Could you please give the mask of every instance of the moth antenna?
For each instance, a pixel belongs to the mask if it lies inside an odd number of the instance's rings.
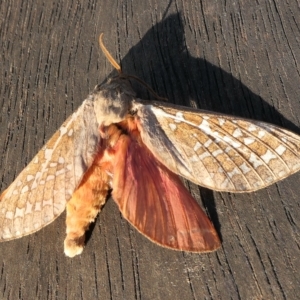
[[[127,75],[123,74],[120,66],[111,55],[104,45],[103,40],[103,33],[101,33],[99,37],[99,45],[104,54],[109,61],[112,65],[118,72],[121,76],[122,73],[122,77],[126,78],[130,78],[134,79],[140,83],[149,90],[150,93],[158,100],[164,101],[168,101],[168,99],[166,98],[160,97],[149,85],[139,78],[133,75]]]
[[[103,42],[103,33],[101,33],[99,37],[99,45],[104,54],[108,60],[112,65],[118,72],[120,74],[122,74],[122,71],[120,66],[111,55],[104,45]]]
[[[136,76],[132,75],[125,75],[126,78],[131,78],[137,81],[145,87],[157,100],[163,101],[167,102],[168,100],[167,98],[161,97],[145,82]]]

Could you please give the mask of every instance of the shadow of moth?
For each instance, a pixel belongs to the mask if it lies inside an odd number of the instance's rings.
[[[220,247],[220,240],[211,222],[181,182],[179,175],[197,184],[217,191],[236,192],[249,192],[263,188],[294,173],[300,169],[300,136],[271,124],[153,101],[137,99],[126,76],[122,75],[109,79],[105,84],[96,86],[93,92],[65,122],[9,187],[0,195],[0,240],[4,241],[18,238],[33,233],[50,223],[67,208],[66,235],[64,249],[66,255],[72,257],[82,252],[85,238],[85,232],[93,221],[103,206],[110,191],[122,214],[137,230],[154,242],[162,246],[178,250],[197,252],[210,252]],[[102,43],[100,38],[100,44],[107,57],[120,72],[120,68],[107,52]]]

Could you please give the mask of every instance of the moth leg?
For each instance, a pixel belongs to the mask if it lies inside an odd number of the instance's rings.
[[[109,183],[110,179],[107,174],[97,163],[97,159],[96,158],[93,164],[84,176],[79,186],[73,194],[71,200],[67,203],[66,210],[67,214],[66,219],[66,237],[64,243],[64,251],[67,256],[72,257],[82,253],[85,240],[85,231],[88,230],[90,223],[93,222],[99,212],[105,203],[110,188]]]

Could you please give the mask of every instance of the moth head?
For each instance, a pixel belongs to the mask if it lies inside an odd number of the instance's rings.
[[[101,125],[107,126],[113,123],[117,123],[124,120],[125,116],[129,113],[131,103],[135,95],[133,90],[128,79],[119,76],[108,79],[108,81],[101,85],[96,86],[93,93],[95,113],[98,121]]]

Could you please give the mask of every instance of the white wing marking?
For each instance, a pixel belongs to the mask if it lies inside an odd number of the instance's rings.
[[[163,104],[156,102],[148,102],[137,100],[132,107],[137,111],[137,116],[143,141],[156,157],[161,162],[174,172],[198,184],[215,190],[233,192],[248,192],[262,188],[284,178],[300,169],[300,136],[273,125],[252,120],[240,119],[230,116],[214,114],[210,112]],[[176,123],[176,128],[169,125]]]

